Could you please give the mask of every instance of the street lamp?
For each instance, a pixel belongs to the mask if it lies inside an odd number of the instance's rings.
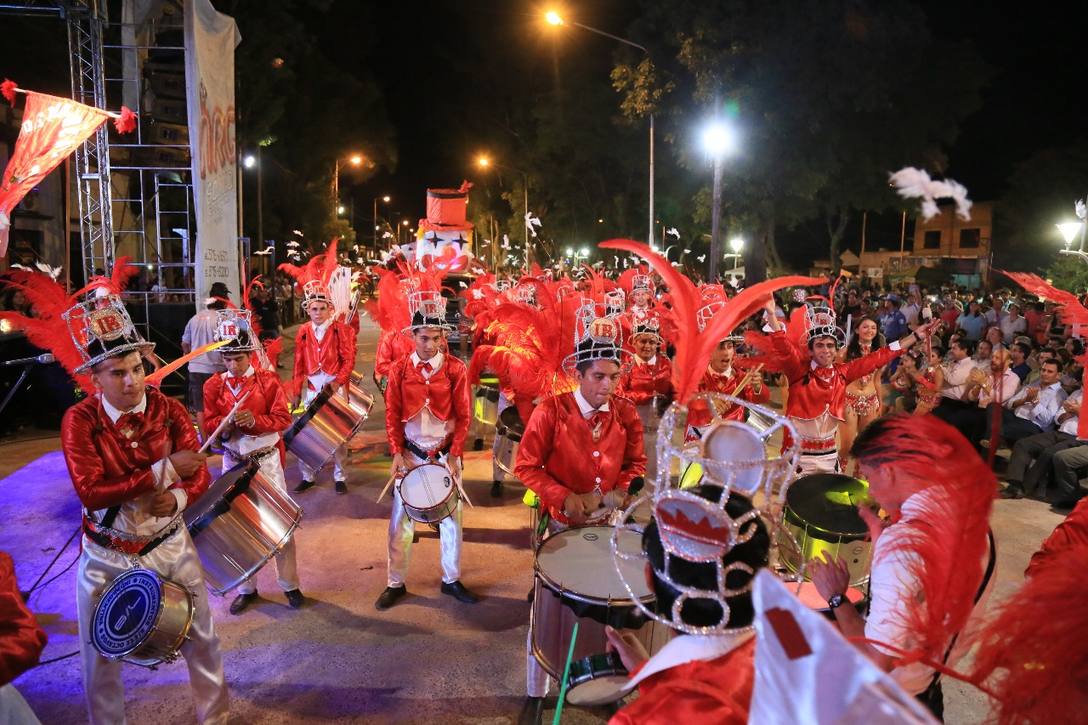
[[[339,205],[340,201],[339,194],[339,182],[341,157],[337,156],[334,160],[334,171],[332,185],[333,204],[335,209]],[[362,166],[366,158],[361,153],[352,153],[346,157],[349,164],[357,168]]]
[[[648,184],[649,188],[648,211],[648,244],[652,246],[654,242],[655,199],[654,170],[654,114],[651,110],[649,114],[649,157]],[[568,24],[608,38],[641,51],[652,62],[649,50],[644,46],[629,40],[587,25],[574,21],[569,21],[564,18],[555,10],[545,12],[545,20],[548,24],[558,27]]]
[[[373,243],[375,256],[379,256],[378,243],[378,233],[379,229],[378,212],[378,204],[379,198],[375,196],[373,203],[373,220],[374,226]],[[387,194],[380,197],[381,201],[386,204],[391,203],[391,196]]]
[[[732,255],[734,259],[734,270],[738,269],[738,264],[741,253],[744,247],[744,239],[738,235],[729,240],[729,245],[733,253]]]
[[[243,165],[245,169],[255,169],[257,186],[257,218],[258,223],[257,236],[257,246],[263,249],[266,244],[263,234],[263,165],[261,161],[261,144],[257,145],[256,154],[246,154],[243,159]],[[273,242],[270,260],[271,267],[269,274],[274,277],[276,266],[276,251],[275,246]],[[276,296],[275,284],[272,284],[272,299],[275,300]],[[239,215],[243,211],[239,209]]]
[[[487,170],[493,166],[497,168],[503,168],[523,175],[524,229],[524,237],[526,266],[528,267],[532,258],[532,254],[529,242],[529,215],[528,192],[528,175],[525,171],[506,165],[494,162],[490,157],[485,154],[479,154],[476,159],[476,166],[482,170]]]
[[[716,119],[708,124],[703,133],[702,138],[704,149],[713,159],[712,226],[708,280],[712,283],[717,281],[719,264],[722,257],[720,234],[720,218],[722,161],[724,157],[735,149],[736,139],[732,128],[720,120]]]
[[[1066,245],[1066,249],[1069,249],[1072,243],[1084,227],[1084,223],[1080,222],[1065,222],[1056,225],[1062,235]]]
[[[251,154],[247,154],[243,159],[243,164],[246,169],[252,169],[256,164],[256,157]]]

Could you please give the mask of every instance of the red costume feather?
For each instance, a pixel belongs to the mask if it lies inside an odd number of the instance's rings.
[[[978,638],[980,646],[974,657],[971,680],[985,685],[997,698],[993,721],[1001,725],[1079,723],[1088,711],[1088,608],[1079,604],[1083,590],[1083,574],[1088,568],[1088,546],[1080,545],[1059,552],[1046,568],[1026,581],[1016,593],[1001,604]]]
[[[698,291],[690,279],[679,272],[663,257],[651,251],[647,245],[630,240],[610,240],[600,244],[600,248],[622,250],[639,256],[647,261],[662,278],[669,289],[672,300],[672,317],[677,329],[676,340],[676,357],[673,363],[673,383],[677,401],[684,405],[696,391],[715,347],[745,319],[759,310],[774,291],[791,286],[809,286],[824,283],[824,279],[797,276],[783,277],[762,282],[747,288],[728,301],[707,325],[704,333],[700,333],[696,319],[697,312],[702,304]]]

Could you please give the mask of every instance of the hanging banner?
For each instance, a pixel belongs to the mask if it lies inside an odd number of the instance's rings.
[[[198,306],[209,294],[211,286],[217,282],[224,282],[236,300],[240,300],[238,238],[237,229],[237,159],[235,141],[234,51],[241,39],[234,19],[216,11],[209,0],[187,0],[185,14],[186,89],[189,132],[191,143],[193,189],[196,215],[196,235],[194,254],[196,265],[196,290]]]

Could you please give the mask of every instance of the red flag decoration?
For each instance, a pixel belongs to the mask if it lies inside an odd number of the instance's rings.
[[[124,119],[124,126],[130,130],[135,126],[132,112],[124,108],[121,115],[92,107],[72,100],[20,89],[10,80],[5,80],[1,85],[4,97],[14,104],[15,93],[19,92],[27,96],[20,133],[14,151],[0,180],[0,258],[6,257],[11,212],[33,188],[65,159],[109,118]]]

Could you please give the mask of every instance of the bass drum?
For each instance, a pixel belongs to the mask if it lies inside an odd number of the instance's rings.
[[[324,466],[333,456],[338,447],[346,443],[352,438],[368,417],[375,400],[363,389],[364,377],[353,370],[345,393],[336,394],[330,384],[322,389],[283,437],[288,450],[310,467],[317,470]]]
[[[217,595],[223,595],[251,577],[281,550],[301,521],[303,511],[288,494],[263,475],[255,459],[239,464],[213,482],[206,493],[184,511],[183,517],[200,558],[210,590]],[[277,450],[269,455],[279,455]]]
[[[193,596],[185,587],[161,577],[151,569],[136,568],[121,574],[105,589],[95,608],[91,625],[91,641],[96,650],[107,659],[124,661],[148,667],[176,660],[189,632],[194,614]]]
[[[864,539],[868,536],[868,528],[857,511],[856,505],[868,499],[868,486],[865,482],[843,475],[821,473],[800,477],[788,488],[784,513],[784,527],[797,542],[799,550],[779,536],[780,561],[792,572],[798,572],[807,561],[827,555],[844,559],[849,570],[850,584],[855,587],[868,581],[872,544]]]

